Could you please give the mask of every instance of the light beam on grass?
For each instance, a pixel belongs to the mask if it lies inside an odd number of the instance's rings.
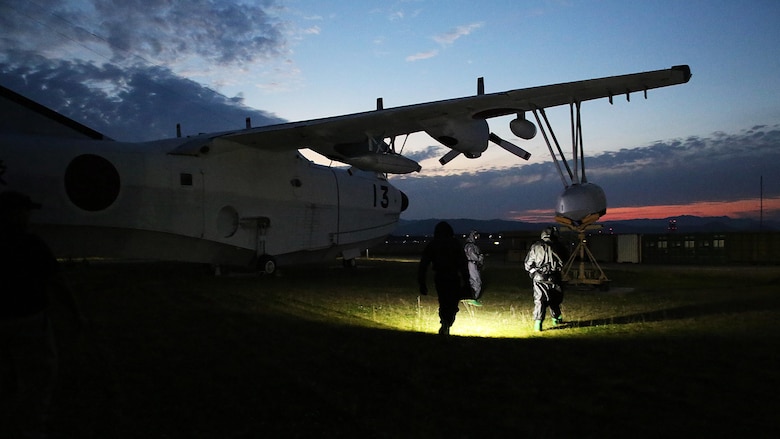
[[[451,329],[451,335],[473,337],[504,338],[516,338],[529,336],[532,323],[529,315],[525,312],[517,310],[513,305],[508,308],[500,307],[477,307],[461,301],[455,323]],[[418,295],[416,303],[406,303],[394,306],[376,305],[372,311],[371,320],[384,326],[402,331],[437,333],[440,326],[438,311],[438,305],[435,301],[423,300]]]

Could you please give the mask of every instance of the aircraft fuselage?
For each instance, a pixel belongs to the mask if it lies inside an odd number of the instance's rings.
[[[272,152],[253,148],[240,148],[227,152],[192,156],[167,153],[192,138],[177,138],[145,143],[134,143],[20,135],[0,136],[1,189],[24,192],[44,207],[32,215],[33,226],[60,258],[106,258],[176,260],[224,265],[250,266],[266,257],[275,259],[279,264],[308,262],[328,257],[355,258],[362,249],[382,241],[395,228],[400,214],[408,202],[402,193],[391,185],[382,174],[326,167],[312,163],[295,151]]]

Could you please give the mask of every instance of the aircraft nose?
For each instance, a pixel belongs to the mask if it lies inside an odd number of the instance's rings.
[[[405,211],[408,208],[409,204],[409,200],[407,196],[404,192],[401,191],[400,193],[402,198],[401,208],[401,212]]]

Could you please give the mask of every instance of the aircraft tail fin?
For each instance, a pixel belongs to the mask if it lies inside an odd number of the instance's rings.
[[[112,139],[80,123],[36,102],[9,89],[0,85],[0,132],[73,138],[79,139],[108,140]]]

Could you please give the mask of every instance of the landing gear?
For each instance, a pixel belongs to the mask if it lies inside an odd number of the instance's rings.
[[[259,272],[269,275],[275,274],[277,269],[276,260],[272,257],[267,255],[263,255],[259,259],[256,267]]]
[[[267,230],[270,226],[270,218],[266,217],[248,217],[242,219],[242,223],[248,227],[254,227],[256,231],[256,261],[255,268],[257,272],[269,275],[275,274],[277,269],[276,259],[266,253],[266,238]]]

